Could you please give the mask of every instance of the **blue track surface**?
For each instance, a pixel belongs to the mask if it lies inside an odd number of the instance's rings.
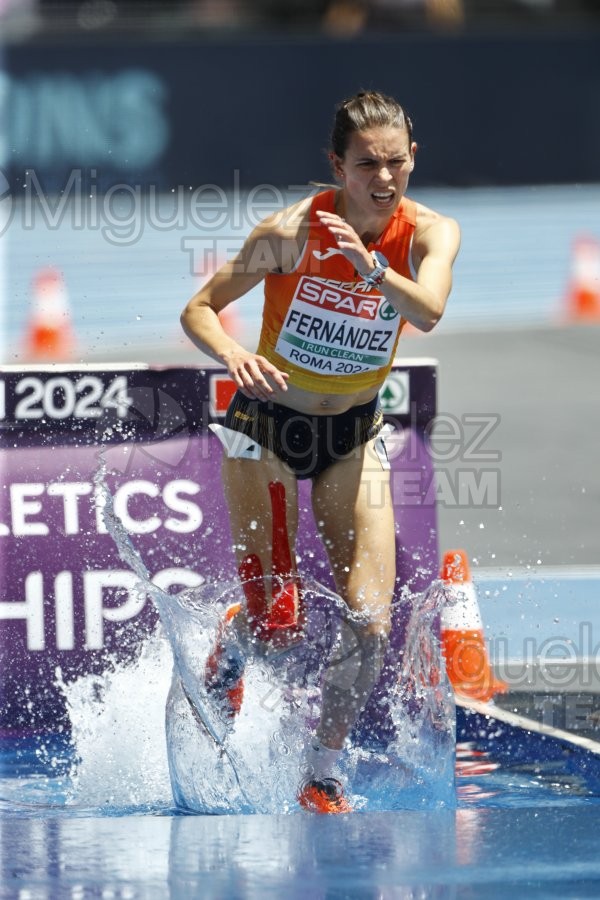
[[[82,358],[177,361],[199,358],[181,334],[178,317],[185,303],[214,268],[237,250],[251,229],[243,196],[230,216],[237,226],[199,230],[183,198],[166,195],[158,197],[154,215],[141,202],[135,217],[129,203],[96,209],[95,227],[81,227],[82,210],[66,203],[58,216],[59,198],[48,201],[48,209],[17,207],[4,242],[6,257],[6,321],[7,343],[0,351],[1,361],[12,364],[18,357],[32,298],[32,279],[43,267],[52,266],[63,272]],[[456,265],[452,300],[435,334],[460,329],[546,325],[560,318],[571,274],[573,240],[582,233],[597,234],[600,185],[529,188],[421,190],[413,192],[415,199],[461,221],[463,248]],[[255,342],[260,319],[261,292],[256,288],[234,307],[241,341],[249,346]],[[252,213],[259,218],[268,212],[263,208]],[[32,255],[32,230],[35,234],[35,251]]]

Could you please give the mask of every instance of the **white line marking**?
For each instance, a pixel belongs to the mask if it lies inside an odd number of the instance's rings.
[[[457,706],[516,727],[572,744],[600,756],[600,742],[552,727],[496,706],[489,702],[478,701],[456,696],[455,701]]]

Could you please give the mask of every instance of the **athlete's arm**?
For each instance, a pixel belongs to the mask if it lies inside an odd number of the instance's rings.
[[[421,216],[426,220],[415,232],[412,251],[414,265],[417,271],[415,282],[390,269],[387,274],[381,287],[382,293],[411,324],[423,331],[431,331],[443,314],[452,286],[452,267],[460,246],[460,230],[457,221],[426,210]]]
[[[413,241],[413,261],[418,274],[415,282],[388,267],[384,281],[377,288],[402,316],[421,331],[430,331],[442,316],[452,285],[452,267],[460,245],[460,230],[457,221],[442,216],[427,208],[419,206],[417,224]],[[333,213],[319,213],[320,219],[336,237],[338,247],[355,267],[358,272],[364,275],[373,270],[373,262],[366,248],[352,226]]]
[[[235,258],[225,264],[190,300],[182,313],[181,322],[184,331],[196,346],[205,353],[226,366],[231,377],[242,392],[251,399],[267,400],[274,391],[271,381],[281,390],[287,390],[287,374],[279,370],[264,358],[245,349],[224,330],[217,315],[229,304],[238,299],[262,281],[268,272],[280,267],[283,250],[281,232],[274,217],[270,217],[254,229]]]

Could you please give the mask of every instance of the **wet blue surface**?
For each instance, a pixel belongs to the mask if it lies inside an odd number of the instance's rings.
[[[17,896],[25,888],[29,897],[85,896],[114,897],[306,898],[480,897],[595,897],[600,891],[597,832],[600,824],[600,805],[573,809],[460,809],[456,811],[378,813],[340,817],[295,816],[64,818],[49,816],[2,821],[3,897]]]
[[[457,715],[456,808],[356,813],[348,816],[320,817],[301,812],[284,815],[186,816],[164,800],[153,805],[104,804],[101,808],[68,799],[69,770],[73,752],[67,736],[47,736],[36,741],[15,737],[1,741],[1,898],[111,897],[296,898],[417,898],[530,897],[583,898],[600,896],[600,755],[460,708]],[[596,571],[585,573],[479,573],[477,581],[489,634],[504,629],[517,647],[535,621],[545,639],[558,624],[598,623],[594,605],[598,584]]]
[[[340,817],[321,817],[303,813],[266,816],[187,816],[172,807],[99,809],[64,805],[70,751],[68,738],[4,740],[2,758],[2,897],[105,897],[314,898],[426,898],[531,896],[536,897],[592,897],[600,895],[600,867],[597,835],[600,824],[600,758],[588,753],[570,754],[527,733],[460,711],[457,753],[457,809],[363,813]]]

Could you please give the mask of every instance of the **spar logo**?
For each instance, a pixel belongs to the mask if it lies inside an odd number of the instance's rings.
[[[334,287],[326,281],[321,281],[304,276],[300,280],[293,299],[303,301],[319,307],[326,311],[341,313],[359,318],[372,320],[376,319],[380,303],[382,299],[381,295],[366,295],[345,290],[339,287]]]
[[[230,402],[236,390],[236,384],[226,375],[211,375],[209,383],[209,411],[211,416],[216,417],[223,418],[225,415]]]

